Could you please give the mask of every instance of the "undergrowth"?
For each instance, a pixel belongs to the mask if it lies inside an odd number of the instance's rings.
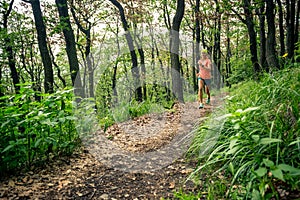
[[[74,122],[75,118],[72,112],[73,90],[69,90],[59,91],[53,94],[39,94],[31,88],[30,84],[21,85],[20,94],[7,95],[0,97],[0,106],[1,110],[0,117],[0,172],[1,176],[11,172],[17,171],[22,168],[27,168],[37,164],[42,163],[47,160],[52,156],[65,155],[70,155],[80,142],[79,137],[76,131],[76,126]],[[40,100],[35,99],[38,95]]]
[[[286,195],[285,190],[291,195],[300,189],[300,135],[299,131],[300,121],[300,67],[292,69],[286,69],[275,73],[272,75],[266,73],[260,82],[249,81],[234,86],[233,90],[230,95],[226,99],[224,107],[212,114],[205,124],[199,128],[199,132],[196,136],[189,150],[189,155],[198,157],[199,165],[189,178],[196,181],[202,179],[211,181],[205,181],[204,188],[206,188],[207,195],[202,195],[207,199],[279,199]]]

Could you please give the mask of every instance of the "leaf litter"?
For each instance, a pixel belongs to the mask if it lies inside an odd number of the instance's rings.
[[[0,186],[0,199],[150,199],[173,198],[174,192],[182,189],[186,192],[196,193],[202,188],[190,181],[186,181],[188,176],[195,168],[197,164],[195,161],[187,160],[182,157],[174,160],[174,162],[163,168],[155,171],[135,172],[127,172],[115,169],[103,164],[83,147],[69,157],[63,157],[45,164],[43,167],[36,167],[29,171],[6,177],[1,179]],[[204,109],[198,110],[196,102],[183,104],[188,110],[184,113],[181,112],[182,106],[177,105],[174,112],[165,112],[163,117],[158,115],[145,115],[123,123],[110,127],[106,132],[100,131],[94,134],[104,134],[106,137],[111,136],[113,142],[120,146],[123,150],[134,152],[145,152],[154,151],[169,143],[175,137],[178,132],[180,124],[184,124],[191,128],[212,110],[213,106],[208,106]],[[185,115],[184,119],[181,115]]]

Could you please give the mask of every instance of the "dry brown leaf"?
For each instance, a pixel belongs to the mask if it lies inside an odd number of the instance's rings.
[[[80,197],[84,196],[83,195],[82,193],[78,192],[75,193]]]
[[[56,184],[51,183],[46,184],[50,187],[52,187]]]
[[[9,180],[8,185],[12,187],[16,186],[15,185],[15,182],[13,180]]]
[[[169,188],[170,189],[174,189],[175,187],[175,182],[171,182]]]
[[[95,187],[95,184],[93,183],[88,184],[92,187]]]
[[[59,183],[58,188],[61,189],[65,186],[66,186],[71,183],[73,183],[71,181],[67,180],[63,180],[59,181]]]
[[[189,169],[185,169],[180,172],[183,174],[188,174],[194,171],[192,168],[187,168]]]
[[[25,183],[28,181],[29,177],[27,176],[25,177],[21,180]]]
[[[31,184],[35,181],[34,180],[30,178],[27,183],[27,184]]]

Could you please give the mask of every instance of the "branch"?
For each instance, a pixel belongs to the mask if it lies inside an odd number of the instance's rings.
[[[242,18],[242,17],[237,11],[232,8],[231,9],[242,22],[242,23],[247,24],[246,20]]]
[[[26,3],[31,3],[31,0],[21,0]]]
[[[87,34],[87,29],[84,29],[83,27],[76,16],[74,8],[73,1],[72,2],[72,3],[70,7],[72,8],[70,9],[73,17],[75,21],[76,24],[82,33],[83,32],[85,34]]]
[[[12,0],[9,5],[9,7],[7,11],[6,12],[5,14],[4,12],[4,18],[3,16],[4,20],[4,24],[7,23],[8,17],[10,14],[11,13],[14,1],[15,0]]]
[[[195,28],[191,26],[191,22],[190,24],[187,18],[187,17],[184,16],[184,21],[185,19],[186,23],[191,30],[194,31],[195,29]]]

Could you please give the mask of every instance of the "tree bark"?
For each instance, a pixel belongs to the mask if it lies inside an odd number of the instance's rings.
[[[136,98],[140,103],[142,100],[142,89],[140,86],[140,81],[138,65],[137,56],[135,51],[132,37],[129,30],[128,29],[128,24],[125,15],[124,10],[122,6],[118,1],[114,0],[109,0],[112,4],[118,8],[120,15],[124,31],[125,31],[125,35],[128,47],[129,47],[131,57],[132,65],[131,71],[134,81],[134,85],[136,88]]]
[[[298,0],[298,3],[296,7],[297,7],[296,16],[296,20],[297,18],[295,25],[295,32],[294,36],[295,34],[294,43],[296,49],[296,44],[298,43],[299,37],[299,25],[300,21],[299,23],[300,19],[299,21],[300,17],[300,3]],[[298,60],[295,61],[298,62],[299,62],[300,58],[298,56]]]
[[[232,74],[231,69],[231,61],[230,63],[231,57],[231,52],[230,39],[229,34],[230,30],[228,22],[227,25],[226,29],[227,33],[227,43],[226,48],[227,46],[226,53],[226,63],[225,67],[226,67],[225,71],[225,75],[222,76],[225,76],[225,80],[226,84],[227,87],[231,88],[231,84],[228,79],[229,79],[230,75]]]
[[[0,66],[0,97],[4,96],[4,90],[2,84],[2,69]]]
[[[265,26],[265,2],[262,2],[259,8],[257,8],[257,13],[259,17],[259,24],[260,30],[259,28],[260,38],[260,62],[261,68],[266,70],[267,73],[269,70],[266,60],[266,40],[265,31],[266,33]]]
[[[177,6],[175,15],[173,19],[172,28],[172,32],[171,39],[172,37],[171,52],[171,62],[172,72],[171,70],[172,78],[172,89],[179,102],[184,102],[183,93],[182,80],[180,74],[181,69],[181,65],[179,61],[179,34],[180,26],[184,13],[185,5],[185,1],[183,0],[177,0]]]
[[[267,22],[268,26],[267,40],[266,55],[269,68],[270,67],[274,67],[277,69],[281,68],[280,67],[279,64],[275,47],[276,47],[276,43],[275,32],[276,32],[275,27],[275,13],[274,15],[275,6],[273,0],[269,0],[265,2],[267,2],[266,11]]]
[[[295,43],[294,37],[295,38],[294,34],[295,30],[294,31],[295,25],[295,7],[296,5],[295,0],[286,0],[286,24],[287,28],[286,43],[288,55],[288,58],[292,59],[294,55]]]
[[[141,80],[142,92],[143,100],[145,101],[147,98],[147,89],[145,81],[146,79],[146,74],[145,59],[145,55],[143,47],[143,44],[141,38],[139,38],[139,34],[137,32],[137,26],[138,25],[134,24],[134,32],[135,32],[134,36],[134,41],[137,47],[140,58],[141,74]]]
[[[199,68],[198,67],[198,61],[200,58],[200,9],[200,0],[196,0],[195,11],[195,31],[196,38],[195,51],[195,55],[194,66],[195,64],[193,72],[198,72]],[[198,87],[197,79],[196,77],[196,73],[193,73],[194,90],[197,91]]]
[[[90,57],[91,47],[91,28],[92,28],[91,24],[88,19],[84,19],[87,23],[87,28],[84,28],[78,19],[75,13],[75,11],[73,7],[71,7],[71,12],[76,24],[79,29],[85,36],[86,42],[84,54],[84,58],[88,69],[88,91],[89,97],[94,97],[94,67],[92,66],[92,62]]]
[[[221,37],[221,19],[220,6],[218,0],[215,0],[216,8],[216,14],[217,18],[216,20],[214,40],[215,41],[214,50],[214,61],[217,67],[217,70],[212,68],[212,73],[215,80],[215,81],[216,86],[219,90],[221,82],[220,77],[218,74],[219,71],[220,73],[221,67],[221,47],[220,43]]]
[[[138,52],[140,56],[140,62],[142,79],[141,81],[143,97],[143,100],[146,100],[147,98],[147,89],[145,81],[144,81],[146,77],[145,59],[144,51],[142,45],[141,45],[140,46],[136,40],[138,48]],[[140,44],[142,44],[142,41],[139,39],[138,39],[140,43]]]
[[[70,22],[70,17],[68,13],[68,9],[67,2],[66,0],[55,0],[56,5],[58,10],[60,21],[62,28],[66,44],[66,48],[71,76],[72,84],[75,88],[75,95],[82,97],[84,97],[84,91],[82,87],[82,84],[80,76],[79,68],[79,64],[77,55],[75,37]]]
[[[48,93],[52,93],[53,91],[53,87],[54,81],[52,64],[50,54],[47,45],[46,36],[47,38],[46,32],[46,28],[43,21],[43,18],[39,0],[31,0],[30,2],[31,4],[34,17],[35,21],[35,24],[37,32],[38,44],[42,59],[42,61],[44,68],[44,76],[45,74],[44,84],[45,92]]]
[[[244,11],[246,16],[245,23],[247,26],[249,36],[250,44],[251,60],[255,77],[253,78],[257,79],[257,76],[260,71],[260,67],[258,63],[257,51],[257,47],[256,34],[255,27],[251,10],[250,9],[251,6],[249,0],[243,0],[243,5]]]
[[[16,64],[15,60],[14,55],[11,38],[10,37],[8,34],[8,18],[12,10],[12,5],[13,7],[14,0],[13,0],[9,3],[8,10],[4,11],[3,18],[3,31],[5,31],[1,34],[3,34],[5,38],[4,41],[5,51],[7,55],[8,63],[11,73],[11,78],[12,78],[15,91],[15,93],[19,93],[20,87],[18,84],[20,83],[20,80],[19,75],[16,68]],[[0,94],[3,95],[2,93],[0,90]]]
[[[279,38],[280,44],[280,54],[282,57],[285,53],[285,43],[284,41],[285,37],[283,23],[283,10],[281,0],[276,0],[278,5],[278,10],[279,24],[279,28],[280,40]]]

